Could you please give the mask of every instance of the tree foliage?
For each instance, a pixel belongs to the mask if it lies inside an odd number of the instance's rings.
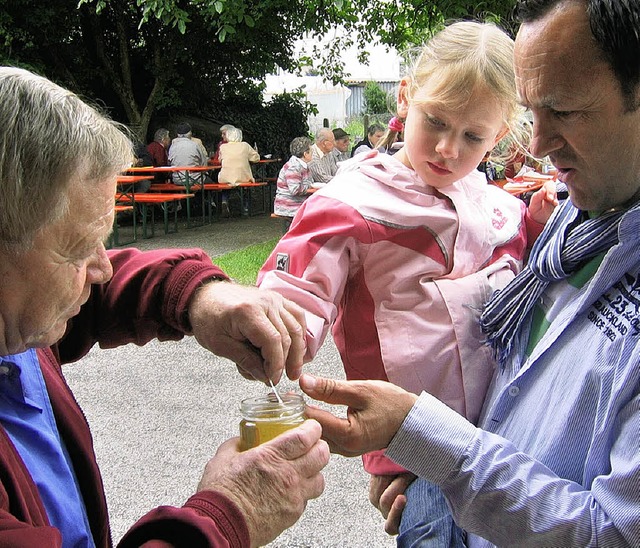
[[[302,64],[313,62],[323,76],[335,82],[344,77],[340,54],[351,42],[363,47],[374,40],[400,49],[419,42],[446,20],[473,17],[507,19],[515,0],[398,0],[393,2],[362,0],[82,0],[11,0],[0,5],[0,62],[31,68],[70,88],[108,106],[114,117],[127,123],[144,139],[151,120],[157,113],[215,111],[215,105],[233,106],[259,99],[264,76],[278,68],[295,71]],[[308,32],[320,36],[339,26],[344,29],[344,38],[325,47],[318,46],[310,58],[295,59],[294,42]],[[282,99],[290,107],[296,95]]]
[[[373,114],[386,113],[388,110],[387,99],[387,95],[377,82],[370,81],[366,83],[363,91],[365,103],[365,114]]]

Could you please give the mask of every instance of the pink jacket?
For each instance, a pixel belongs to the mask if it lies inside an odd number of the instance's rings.
[[[505,286],[521,268],[527,241],[524,204],[498,188],[487,184],[484,174],[474,172],[454,184],[438,190],[424,184],[415,173],[393,157],[375,151],[343,163],[335,179],[304,203],[291,226],[263,267],[257,280],[261,287],[275,289],[307,310],[307,359],[311,360],[325,339],[330,325],[349,379],[385,379],[415,393],[430,392],[473,422],[477,421],[494,366],[490,351],[483,343],[477,317],[494,290]],[[372,454],[364,460],[368,472],[380,474],[396,473],[402,470],[386,458]]]

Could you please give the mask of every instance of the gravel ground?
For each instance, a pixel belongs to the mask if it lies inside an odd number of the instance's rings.
[[[109,350],[94,349],[78,363],[67,366],[66,375],[92,427],[97,455],[103,474],[111,516],[114,541],[118,540],[132,523],[149,509],[160,504],[180,505],[193,493],[205,464],[222,441],[237,435],[240,418],[238,408],[241,399],[263,393],[265,388],[242,378],[230,361],[216,357],[200,347],[192,338],[178,342],[153,342],[143,347],[131,345]],[[273,547],[319,547],[382,548],[395,546],[395,540],[384,533],[382,516],[368,503],[367,491],[368,478],[359,460],[333,456],[325,471],[326,489],[320,498],[310,502],[302,519],[268,546]],[[145,250],[163,247],[202,247],[213,257],[255,243],[267,240],[280,234],[280,222],[263,215],[249,218],[229,219],[206,226],[187,230],[182,224],[177,234],[164,235],[159,225],[154,238],[137,242],[135,246]],[[344,376],[338,354],[332,341],[328,340],[308,369],[318,374],[340,378]],[[284,388],[299,389],[292,383],[285,383]]]

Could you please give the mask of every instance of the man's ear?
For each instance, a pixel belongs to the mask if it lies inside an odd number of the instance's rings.
[[[409,89],[411,82],[410,78],[405,77],[400,82],[397,100],[397,116],[403,119],[406,119],[408,113],[409,105]]]

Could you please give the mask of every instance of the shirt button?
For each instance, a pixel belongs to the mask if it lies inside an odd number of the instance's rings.
[[[510,396],[512,396],[514,397],[518,395],[520,391],[520,390],[518,386],[511,386],[508,391]]]

